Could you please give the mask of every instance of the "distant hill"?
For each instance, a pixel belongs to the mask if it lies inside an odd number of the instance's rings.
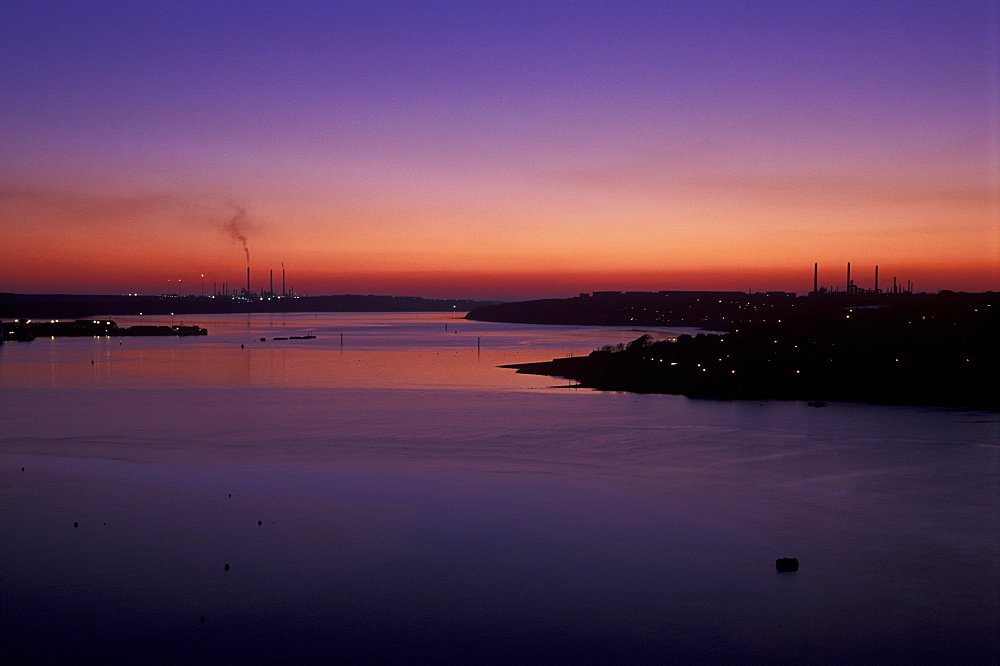
[[[803,297],[787,292],[766,292],[756,293],[705,291],[658,292],[597,292],[564,299],[550,299],[485,305],[471,310],[465,318],[482,321],[537,324],[555,324],[593,326],[694,327],[716,331],[733,331],[754,326],[825,318],[827,314],[853,308],[889,309],[901,316],[923,316],[929,312],[954,312],[979,306],[986,307],[997,299],[995,292],[971,293],[944,291],[932,294],[813,293]]]
[[[0,319],[31,318],[71,319],[92,316],[242,313],[321,312],[417,312],[421,311],[462,312],[489,305],[489,302],[468,300],[432,299],[375,295],[340,295],[305,297],[242,298],[238,297],[96,295],[33,294],[0,293]]]
[[[598,292],[565,299],[549,299],[486,305],[470,311],[466,318],[474,320],[497,322],[594,326],[688,326],[727,331],[745,320],[766,318],[771,312],[793,306],[797,301],[795,293],[771,292],[755,294],[727,291],[674,291],[670,292]]]

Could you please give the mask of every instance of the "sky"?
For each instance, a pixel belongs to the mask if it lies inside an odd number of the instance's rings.
[[[844,289],[847,261],[857,286],[870,288],[875,264],[884,288],[895,277],[919,291],[1000,289],[1000,0],[775,2],[761,1],[550,2],[354,1],[300,2],[1,0],[0,25],[0,291],[32,293],[210,293],[214,285],[244,286],[248,256],[255,291],[285,267],[288,285],[302,295],[360,293],[510,300],[570,296],[596,290],[811,290],[816,262],[821,286]]]

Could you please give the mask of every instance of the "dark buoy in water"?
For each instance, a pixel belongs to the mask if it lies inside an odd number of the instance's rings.
[[[230,497],[231,499],[232,495],[230,492],[228,496],[229,497]]]
[[[246,348],[243,346],[245,345],[241,343],[241,349],[242,349]]]
[[[73,525],[75,527],[73,528],[78,528],[79,523],[75,521]]]
[[[799,567],[799,563],[797,558],[777,558],[775,565],[778,572],[790,572],[797,571]]]
[[[21,467],[21,471],[23,472],[25,471],[25,467]]]
[[[201,616],[200,618],[200,622],[203,623],[205,623],[206,619],[205,616]]]
[[[228,563],[224,564],[224,569],[225,571],[229,571],[230,569],[230,565],[231,564]]]
[[[262,521],[259,520],[257,524],[259,525],[257,526],[261,526],[262,525]]]

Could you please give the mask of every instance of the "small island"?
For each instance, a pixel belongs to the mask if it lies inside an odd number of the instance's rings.
[[[612,391],[678,394],[696,398],[805,400],[818,407],[830,401],[939,406],[991,410],[1000,409],[997,387],[998,357],[997,294],[959,294],[944,292],[903,298],[862,301],[807,299],[771,311],[765,321],[749,322],[745,320],[728,332],[682,335],[673,340],[657,341],[645,334],[626,345],[608,346],[585,356],[509,366],[523,373],[549,375],[574,380],[584,387]]]
[[[66,321],[52,320],[34,321],[26,319],[19,319],[11,322],[0,322],[0,341],[29,341],[42,337],[126,337],[174,336],[179,337],[208,335],[207,329],[194,325],[134,325],[130,327],[119,327],[115,321],[106,319],[97,319]]]

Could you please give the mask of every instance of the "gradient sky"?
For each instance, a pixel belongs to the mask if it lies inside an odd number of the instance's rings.
[[[3,0],[0,17],[0,291],[88,293],[200,293],[201,282],[245,284],[246,257],[238,235],[246,237],[257,289],[285,263],[290,285],[305,294],[367,293],[504,299],[555,296],[602,289],[811,290],[813,262],[820,262],[820,284],[843,288],[847,261],[859,286],[869,287],[875,263],[884,282],[913,280],[917,290],[1000,288],[1000,0],[873,2],[660,1],[656,2],[191,2]]]

